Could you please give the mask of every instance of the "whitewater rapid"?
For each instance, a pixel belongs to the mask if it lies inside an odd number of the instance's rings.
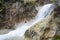
[[[6,34],[0,35],[0,40],[8,40],[15,37],[20,37],[24,36],[24,35],[26,31],[27,30],[31,27],[38,22],[42,20],[48,15],[50,15],[50,14],[53,10],[55,6],[53,5],[55,4],[47,4],[45,5],[39,9],[38,6],[36,9],[38,9],[37,12],[38,10],[37,16],[36,14],[35,18],[30,21],[29,21],[26,23],[23,22],[23,24],[19,24],[15,26],[17,27],[15,30],[11,31],[10,32]]]

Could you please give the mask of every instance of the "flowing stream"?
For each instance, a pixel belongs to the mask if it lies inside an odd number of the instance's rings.
[[[12,38],[16,37],[20,37],[24,36],[24,35],[26,31],[27,30],[38,22],[42,20],[53,11],[54,7],[55,7],[54,4],[47,4],[45,5],[39,9],[39,7],[35,8],[39,10],[36,11],[38,11],[37,16],[36,14],[35,18],[30,21],[29,21],[26,23],[23,22],[23,24],[19,24],[15,26],[18,27],[14,30],[9,32],[10,33],[0,35],[0,40],[10,40]],[[18,40],[17,38],[16,40]]]

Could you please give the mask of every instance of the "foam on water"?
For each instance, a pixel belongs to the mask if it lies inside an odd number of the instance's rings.
[[[16,27],[19,27],[14,30],[6,34],[0,35],[0,40],[6,40],[19,36],[17,37],[22,37],[26,31],[27,30],[31,27],[33,26],[31,25],[33,25],[45,18],[45,17],[51,13],[54,8],[54,5],[52,4],[47,4],[45,5],[41,8],[40,9],[38,7],[36,8],[39,9],[37,15],[36,16],[34,19],[26,23],[16,25]]]

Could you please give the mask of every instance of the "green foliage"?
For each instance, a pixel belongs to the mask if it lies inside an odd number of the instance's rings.
[[[26,6],[27,3],[30,4],[34,5],[35,1],[36,0],[23,0],[23,1]]]
[[[49,0],[53,2],[56,0]]]
[[[60,36],[56,36],[55,35],[54,40],[60,40]]]
[[[0,0],[0,2],[1,4],[3,0]]]
[[[0,0],[0,14],[2,12],[3,8],[3,0]]]

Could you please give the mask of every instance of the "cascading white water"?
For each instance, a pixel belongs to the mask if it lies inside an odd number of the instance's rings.
[[[48,4],[44,5],[41,9],[39,9],[37,14],[35,18],[30,21],[26,23],[20,24],[17,25],[17,27],[19,27],[14,30],[6,34],[0,35],[0,40],[6,40],[16,37],[20,37],[24,36],[24,34],[26,31],[27,30],[31,27],[33,26],[31,25],[33,25],[45,18],[45,17],[51,13],[55,6],[52,4]],[[38,8],[38,7],[37,6],[37,8]]]

